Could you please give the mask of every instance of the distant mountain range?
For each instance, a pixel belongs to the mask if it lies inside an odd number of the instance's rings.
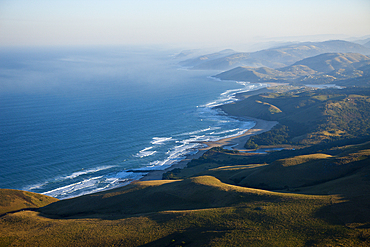
[[[316,84],[321,83],[330,83],[336,80],[341,80],[360,77],[368,74],[370,70],[370,57],[357,53],[326,53],[303,59],[283,68],[275,69],[264,67],[257,68],[241,66],[219,74],[213,77],[225,80],[234,80],[254,82],[271,82],[275,81],[295,83],[312,83]]]
[[[254,52],[236,52],[232,50],[224,50],[220,52],[201,56],[191,59],[184,60],[179,63],[182,66],[194,69],[228,70],[240,66],[259,67],[280,68],[289,66],[303,59],[325,53],[357,53],[365,55],[370,54],[370,49],[362,45],[351,42],[339,40],[330,40],[332,41],[318,42],[308,42],[291,44],[272,48]]]

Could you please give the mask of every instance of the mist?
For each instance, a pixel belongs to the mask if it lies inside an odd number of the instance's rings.
[[[16,48],[9,50],[0,50],[0,94],[9,93],[31,93],[84,94],[91,93],[98,89],[113,93],[117,91],[124,83],[135,81],[136,85],[141,86],[150,84],[154,81],[158,81],[158,77],[164,76],[158,68],[162,65],[159,59],[154,63],[152,59],[160,54],[169,58],[170,51],[164,52],[148,50],[144,48],[120,47],[76,48]],[[138,78],[138,74],[143,77]],[[142,73],[138,73],[141,69]]]

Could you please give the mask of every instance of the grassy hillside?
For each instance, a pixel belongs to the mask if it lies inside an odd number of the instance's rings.
[[[0,189],[0,215],[10,212],[28,208],[37,208],[45,206],[53,202],[59,201],[55,198],[51,197],[42,195],[35,193],[17,190],[7,189]]]
[[[315,153],[312,149],[274,152],[263,155],[257,155],[241,153],[237,154],[231,154],[221,149],[212,149],[201,159],[192,161],[187,168],[165,174],[166,177],[184,178],[203,175],[214,176],[224,182],[236,185],[284,192],[311,195],[338,195],[342,199],[337,198],[331,206],[325,206],[316,213],[330,222],[341,225],[353,226],[368,225],[370,221],[370,215],[368,211],[370,207],[370,142],[360,144],[330,147]]]
[[[226,150],[215,148],[207,152],[203,157],[188,164],[188,167],[182,170],[174,170],[166,174],[165,177],[177,179],[195,176],[208,175],[214,176],[227,183],[249,187],[273,190],[283,189],[295,190],[304,187],[316,185],[348,175],[367,167],[370,162],[370,145],[368,141],[367,143],[355,146],[351,145],[338,146],[337,143],[330,145],[322,145],[296,150],[287,150],[260,155],[249,153],[231,153]]]
[[[110,246],[245,246],[246,242],[250,246],[278,246],[337,245],[345,242],[348,246],[366,246],[369,242],[369,233],[362,223],[345,225],[331,222],[336,212],[326,212],[327,208],[340,202],[340,196],[320,196],[280,193],[247,188],[226,184],[211,176],[202,176],[176,181],[141,182],[116,190],[58,202],[41,209],[42,214],[30,211],[24,211],[7,215],[0,218],[0,243],[4,246]],[[90,207],[87,213],[82,213],[74,208]]]
[[[249,144],[268,145],[286,144],[297,145],[309,145],[338,140],[345,138],[354,138],[368,136],[370,132],[370,89],[362,88],[331,89],[319,90],[314,90],[307,87],[283,93],[271,93],[252,96],[240,101],[219,107],[224,111],[231,115],[242,116],[249,116],[262,119],[278,121],[280,124],[270,131],[257,136],[251,137]]]

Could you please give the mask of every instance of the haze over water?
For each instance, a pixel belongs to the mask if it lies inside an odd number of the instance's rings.
[[[179,68],[173,58],[173,52],[130,48],[115,49],[27,49],[1,50],[0,83],[0,188],[20,189],[42,193],[59,198],[67,198],[127,184],[131,180],[139,178],[146,173],[125,172],[130,169],[163,169],[184,158],[186,154],[198,151],[200,141],[214,140],[233,135],[239,134],[253,126],[253,122],[243,122],[223,115],[210,107],[232,101],[232,95],[238,92],[256,89],[263,86],[213,80],[207,77],[216,73],[216,71],[190,71]]]

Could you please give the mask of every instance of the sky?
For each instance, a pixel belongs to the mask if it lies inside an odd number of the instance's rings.
[[[227,46],[238,45],[275,39],[293,39],[298,36],[321,37],[326,34],[328,38],[345,37],[359,37],[370,35],[370,0],[214,0],[60,0],[0,0],[0,46],[68,46],[101,45],[162,45],[197,46]]]

